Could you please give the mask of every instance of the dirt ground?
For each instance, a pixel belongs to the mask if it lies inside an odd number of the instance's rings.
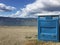
[[[0,45],[60,45],[60,43],[56,43],[48,42],[49,43],[42,42],[38,42],[37,39],[37,30],[38,32],[37,27],[31,26],[0,26]]]

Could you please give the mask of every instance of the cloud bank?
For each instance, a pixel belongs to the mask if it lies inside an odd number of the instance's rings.
[[[12,6],[8,6],[2,3],[0,3],[0,12],[6,12],[15,10],[16,8]]]
[[[34,0],[36,1],[30,4],[28,4],[25,6],[26,7],[19,10],[14,14],[7,16],[10,17],[19,17],[28,18],[26,17],[30,18],[28,17],[34,18],[38,16],[39,15],[56,15],[60,14],[60,0]],[[15,7],[7,6],[4,4],[0,3],[0,11],[11,11],[15,9]]]
[[[52,15],[56,14],[54,15],[60,14],[60,0],[36,0],[35,2],[31,4],[27,4],[25,8],[22,8],[22,9],[18,11],[14,14],[10,15],[13,17],[37,17],[39,15]]]

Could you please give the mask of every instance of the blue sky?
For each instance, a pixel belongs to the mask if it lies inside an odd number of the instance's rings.
[[[25,7],[23,6],[34,2],[36,0],[0,0],[0,3],[3,3],[7,5],[16,7],[17,9],[21,8]]]
[[[14,13],[21,8],[24,8],[25,6],[26,5],[34,2],[36,0],[0,0],[0,3],[2,3],[8,6],[12,6],[16,8],[16,10],[9,12],[10,11],[6,12],[0,12],[0,15],[9,15],[13,13]]]
[[[46,0],[0,0],[0,16],[4,16],[13,17],[19,17],[26,18],[24,17],[28,18],[26,17],[30,18],[28,17],[34,17],[34,18],[40,15],[55,15],[60,14],[60,0],[48,0],[50,1]]]

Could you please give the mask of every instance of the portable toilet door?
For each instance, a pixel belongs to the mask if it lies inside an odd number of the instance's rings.
[[[38,40],[43,41],[54,41],[59,42],[59,16],[57,15],[45,15],[47,16],[43,15],[45,16],[38,16]]]

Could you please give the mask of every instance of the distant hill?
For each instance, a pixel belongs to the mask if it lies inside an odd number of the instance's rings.
[[[0,17],[0,26],[37,26],[37,18],[17,18],[5,17]]]

